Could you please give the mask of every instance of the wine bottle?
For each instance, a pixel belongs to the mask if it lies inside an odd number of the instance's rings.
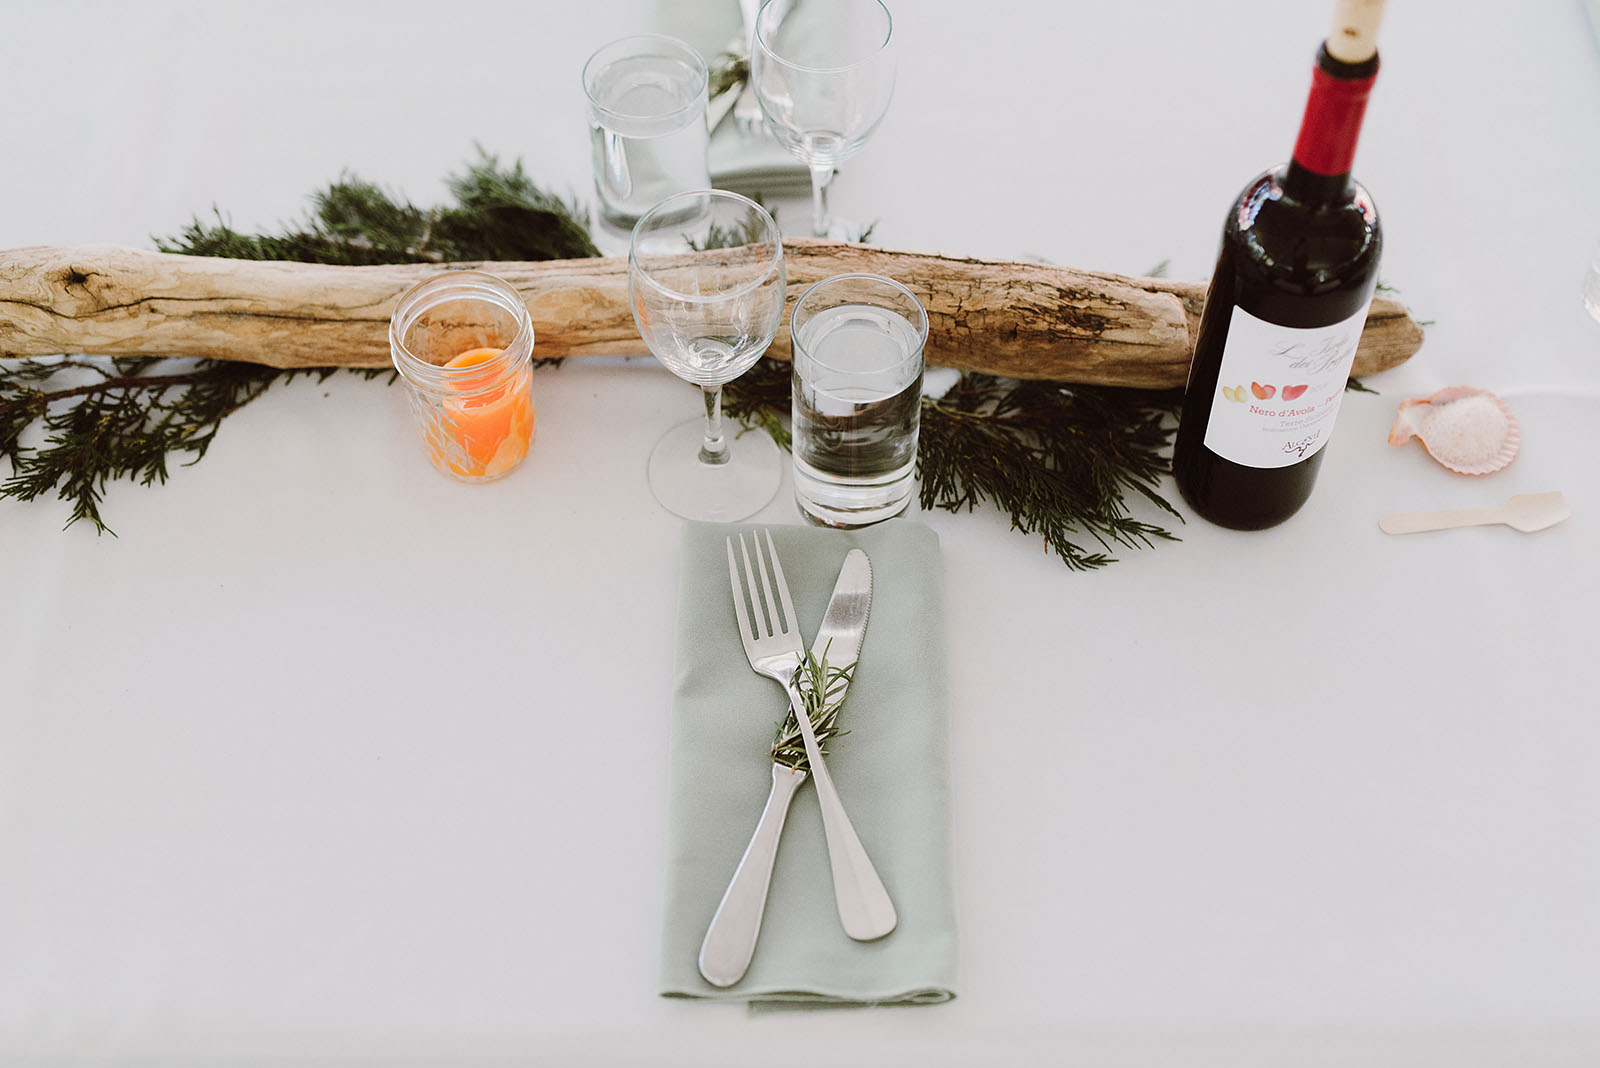
[[[1230,208],[1196,339],[1174,451],[1173,468],[1181,495],[1204,519],[1242,531],[1267,528],[1288,519],[1308,500],[1332,430],[1375,286],[1382,239],[1377,210],[1367,190],[1351,179],[1351,164],[1367,99],[1379,66],[1374,37],[1384,0],[1338,0],[1333,31],[1317,54],[1312,86],[1291,161],[1263,173],[1247,185]]]

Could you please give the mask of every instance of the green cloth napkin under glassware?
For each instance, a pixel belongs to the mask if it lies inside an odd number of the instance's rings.
[[[669,754],[668,859],[661,987],[662,995],[739,1001],[852,1005],[943,1002],[954,996],[955,934],[951,872],[949,759],[941,564],[937,536],[918,522],[897,520],[853,533],[805,527],[685,523]],[[846,552],[859,546],[871,559],[874,582],[868,628],[839,724],[847,733],[830,742],[826,759],[843,802],[898,911],[899,925],[887,937],[868,943],[852,941],[840,927],[817,800],[809,781],[796,793],[779,847],[759,941],[745,978],[722,990],[701,977],[696,963],[702,940],[760,816],[771,783],[769,747],[787,704],[780,687],[749,669],[734,620],[725,544],[730,533],[769,529],[788,583],[807,648],[815,637]]]

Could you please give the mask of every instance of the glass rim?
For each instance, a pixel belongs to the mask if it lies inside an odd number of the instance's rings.
[[[908,352],[905,358],[891,366],[898,367],[915,360],[923,360],[929,331],[929,323],[926,309],[920,300],[903,284],[889,277],[869,272],[851,272],[832,276],[812,284],[798,298],[790,315],[791,361],[794,353],[803,353],[807,361],[832,372],[847,375],[876,374],[885,369],[881,367],[869,371],[839,367],[816,356],[801,341],[796,321],[806,300],[825,286],[846,281],[867,281],[884,284],[904,295],[918,309],[917,321],[911,323],[918,334],[918,344],[914,352]]]
[[[439,272],[415,283],[398,297],[388,327],[392,363],[401,376],[414,385],[448,389],[451,393],[470,398],[500,387],[500,378],[519,364],[530,363],[535,340],[531,317],[519,292],[502,278],[485,271],[466,269]],[[497,357],[467,366],[454,368],[428,362],[409,349],[403,341],[404,329],[432,307],[453,300],[475,300],[501,308],[517,319],[517,331]],[[488,378],[488,383],[477,388],[463,389],[460,384]],[[451,292],[460,285],[462,292]]]
[[[834,66],[810,66],[793,61],[779,54],[767,40],[763,30],[764,21],[762,17],[772,4],[788,0],[763,0],[754,22],[752,35],[758,49],[775,62],[795,71],[811,74],[836,74],[855,70],[885,55],[892,38],[893,28],[893,17],[884,0],[868,0],[882,11],[885,21],[885,31],[882,39],[871,53],[852,63]]]
[[[581,77],[586,99],[593,110],[605,116],[638,121],[672,119],[703,106],[701,98],[709,89],[709,67],[697,49],[680,39],[664,34],[635,34],[614,39],[596,49],[585,62]],[[616,110],[597,101],[591,88],[590,69],[603,52],[631,42],[664,43],[682,51],[693,61],[692,65],[697,77],[697,85],[692,99],[679,107],[667,112],[644,114]]]
[[[750,198],[727,190],[703,189],[674,194],[656,203],[637,221],[630,236],[628,255],[629,277],[639,279],[654,290],[673,299],[695,304],[702,304],[733,299],[753,291],[766,283],[771,276],[783,268],[782,238],[774,219],[764,207]],[[641,228],[652,218],[674,203],[691,198],[720,199],[742,204],[756,210],[772,237],[773,253],[764,271],[757,277],[736,287],[713,294],[687,294],[675,290],[652,277],[649,269],[638,261],[637,241]]]

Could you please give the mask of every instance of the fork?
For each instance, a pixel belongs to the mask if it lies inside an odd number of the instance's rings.
[[[749,551],[742,533],[738,536],[745,577],[741,583],[731,536],[727,542],[731,586],[741,640],[751,669],[783,685],[800,727],[820,805],[834,886],[836,905],[844,931],[853,939],[867,942],[892,932],[897,922],[895,909],[843,806],[825,764],[794,677],[803,655],[803,640],[799,632],[789,589],[769,531],[765,531],[773,581],[769,580],[759,535],[753,536],[761,596],[759,605]],[[745,603],[747,588],[756,626],[752,627]]]

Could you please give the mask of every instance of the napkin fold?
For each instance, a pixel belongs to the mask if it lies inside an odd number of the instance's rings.
[[[787,197],[810,196],[811,182],[809,167],[790,153],[764,127],[747,134],[740,131],[731,114],[711,134],[708,151],[708,166],[714,187],[754,197]]]
[[[837,916],[820,812],[810,781],[796,793],[779,848],[761,933],[749,972],[734,986],[720,990],[701,978],[696,961],[704,935],[761,813],[771,783],[769,746],[787,705],[778,684],[751,671],[743,652],[732,607],[725,543],[728,535],[758,527],[687,523],[683,535],[675,681],[670,733],[666,896],[660,993],[667,996],[773,1003],[840,1005],[939,1003],[954,997],[955,931],[950,856],[950,788],[941,566],[937,536],[919,522],[899,520],[851,533],[804,527],[770,527],[808,649],[815,636],[846,552],[859,546],[871,559],[874,584],[868,627],[840,723],[847,733],[833,740],[827,760],[842,800],[898,911],[898,928],[874,943],[855,942],[844,933]]]

